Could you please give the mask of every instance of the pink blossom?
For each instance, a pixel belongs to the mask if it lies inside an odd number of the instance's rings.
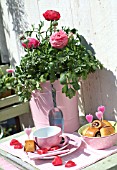
[[[99,106],[97,110],[103,112],[104,114],[105,110],[105,106],[101,106],[103,105]]]
[[[97,113],[96,111],[96,115],[99,120],[101,120],[103,116],[103,112],[99,111]]]
[[[6,72],[9,73],[14,73],[15,70],[13,69],[6,69]]]
[[[68,41],[68,37],[66,33],[62,30],[61,30],[58,32],[53,33],[50,37],[50,42],[51,46],[58,49],[62,49],[63,48],[67,45]]]
[[[86,116],[86,120],[90,123],[91,123],[93,119],[93,115],[89,114],[87,115]]]
[[[22,42],[22,46],[25,48],[30,48],[28,49],[33,48],[37,48],[40,44],[40,43],[37,39],[33,38],[28,38],[26,41]]]

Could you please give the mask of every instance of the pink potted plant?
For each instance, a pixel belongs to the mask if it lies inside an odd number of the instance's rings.
[[[80,88],[80,84],[79,83],[80,79],[86,79],[88,74],[102,68],[102,65],[91,52],[88,51],[85,46],[83,46],[78,30],[74,28],[72,29],[64,27],[58,28],[58,22],[61,17],[60,12],[52,10],[48,10],[42,15],[49,24],[48,28],[45,26],[43,21],[40,21],[37,28],[33,25],[31,30],[26,31],[24,35],[20,37],[21,43],[25,51],[25,54],[22,58],[19,66],[16,67],[15,73],[17,82],[16,87],[21,100],[24,101],[29,100],[34,122],[36,127],[45,126],[49,124],[48,120],[48,116],[49,110],[53,108],[52,92],[51,85],[52,84],[56,91],[56,98],[57,106],[62,110],[64,118],[65,126],[65,132],[73,132],[79,128],[78,100],[78,95],[77,93]]]

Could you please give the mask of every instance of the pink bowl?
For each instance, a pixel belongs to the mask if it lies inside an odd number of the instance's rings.
[[[80,128],[79,128],[78,132],[79,134],[86,143],[93,148],[98,150],[99,149],[104,149],[109,148],[116,144],[117,142],[117,122],[113,121],[109,121],[112,125],[113,127],[114,125],[115,130],[115,134],[109,135],[110,136],[100,137],[90,137],[84,136],[82,135],[82,131],[87,127],[91,125],[89,124],[87,124],[83,126]]]

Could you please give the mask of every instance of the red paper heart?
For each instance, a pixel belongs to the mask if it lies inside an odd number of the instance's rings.
[[[42,154],[44,154],[48,152],[48,149],[46,148],[41,148],[43,149],[39,149],[38,148],[37,153],[41,155]]]
[[[49,151],[54,151],[60,148],[59,146],[54,146],[50,148]]]
[[[69,160],[65,165],[65,167],[69,167],[67,168],[72,167],[76,166],[76,163],[71,160]]]
[[[22,149],[23,147],[24,146],[20,143],[16,144],[18,145],[14,145],[14,149]]]
[[[58,166],[63,164],[62,161],[62,160],[59,156],[55,156],[54,161],[53,159],[52,163],[54,166]]]
[[[19,141],[15,139],[12,139],[10,142],[10,146],[16,145],[19,144]]]

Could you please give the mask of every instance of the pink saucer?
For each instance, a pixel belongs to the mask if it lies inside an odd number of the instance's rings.
[[[66,133],[63,134],[67,136],[71,139],[70,140],[69,143],[62,147],[54,151],[49,151],[47,152],[49,153],[40,155],[36,153],[28,153],[28,157],[32,160],[39,159],[52,159],[56,156],[54,155],[59,155],[61,157],[65,156],[69,154],[70,154],[75,151],[80,147],[82,142],[80,138],[81,137],[75,136],[77,135]]]

